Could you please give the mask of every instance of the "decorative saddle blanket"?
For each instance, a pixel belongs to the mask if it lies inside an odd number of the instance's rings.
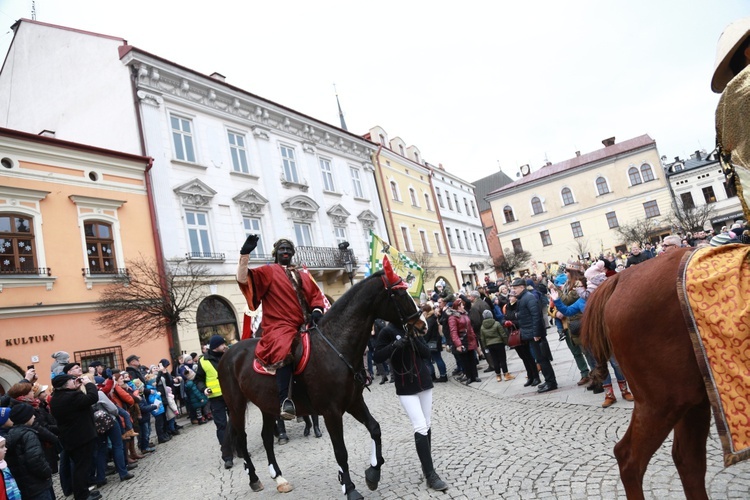
[[[678,290],[685,319],[713,410],[715,421],[724,452],[724,464],[728,466],[750,457],[750,350],[750,245],[731,244],[717,247],[704,247],[683,256],[678,281]]]
[[[298,375],[303,372],[310,358],[310,336],[308,331],[300,332],[300,337],[302,348],[302,354],[294,370],[294,374]],[[253,368],[255,372],[264,375],[276,375],[265,370],[257,359],[253,359]],[[295,350],[293,346],[292,351]]]

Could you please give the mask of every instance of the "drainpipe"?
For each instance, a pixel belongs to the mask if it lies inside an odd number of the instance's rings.
[[[152,228],[152,235],[155,248],[156,262],[159,269],[163,271],[166,269],[163,254],[158,227],[158,222],[156,218],[153,185],[151,177],[151,171],[154,161],[153,157],[149,157],[149,162],[145,172],[145,177],[150,216]],[[137,75],[137,68],[131,67],[131,86],[138,127],[138,131],[141,148],[141,156],[147,156],[142,118],[136,83]],[[170,331],[167,332],[167,336],[171,359],[175,360],[177,356],[177,349],[179,349],[179,340],[176,345],[173,337],[177,335],[176,327],[170,327]],[[166,297],[167,291],[167,285],[164,272],[159,272],[159,278],[162,292]]]

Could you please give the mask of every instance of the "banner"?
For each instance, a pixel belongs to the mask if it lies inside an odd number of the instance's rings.
[[[423,289],[423,276],[424,270],[418,264],[385,241],[370,231],[371,242],[370,247],[370,271],[373,273],[382,270],[382,257],[387,254],[394,270],[409,286],[409,294],[413,297],[419,299]]]

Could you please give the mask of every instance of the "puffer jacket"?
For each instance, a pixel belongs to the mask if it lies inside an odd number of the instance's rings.
[[[454,348],[462,347],[460,333],[465,331],[467,336],[469,350],[476,350],[478,345],[476,335],[472,327],[468,314],[465,312],[460,312],[454,309],[450,308],[445,310],[449,317],[448,320],[451,340]]]
[[[195,409],[200,408],[208,404],[208,398],[198,390],[197,386],[192,379],[185,382],[185,387],[187,399],[190,406]]]
[[[522,293],[517,298],[517,323],[520,330],[522,340],[527,341],[531,341],[536,337],[546,337],[546,332],[540,308],[539,301],[535,295],[525,288]]]
[[[6,457],[9,468],[15,479],[21,492],[22,498],[31,498],[42,493],[52,487],[52,470],[46,459],[42,446],[36,431],[31,427],[26,425],[12,426],[8,434],[7,441],[8,452]]]
[[[503,327],[496,321],[492,318],[487,318],[483,320],[480,332],[481,339],[485,346],[489,346],[497,344],[503,344],[507,343],[507,333]]]

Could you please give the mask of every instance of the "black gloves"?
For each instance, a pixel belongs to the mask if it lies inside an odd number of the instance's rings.
[[[399,349],[405,347],[408,342],[408,340],[405,336],[401,336],[401,337],[395,340],[392,344],[394,348],[395,349]]]
[[[258,241],[260,236],[254,234],[250,234],[247,238],[242,247],[240,251],[240,255],[247,255],[251,253],[257,246]]]
[[[311,320],[313,324],[317,324],[323,316],[323,312],[319,309],[314,309],[311,314]]]

